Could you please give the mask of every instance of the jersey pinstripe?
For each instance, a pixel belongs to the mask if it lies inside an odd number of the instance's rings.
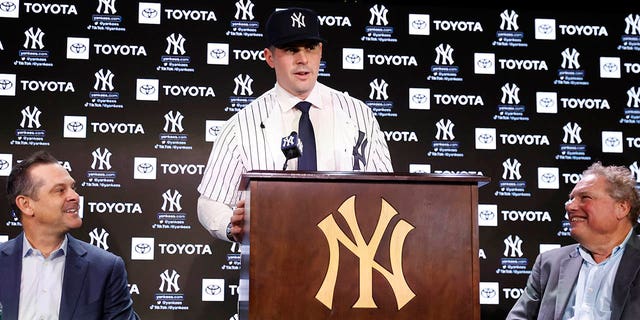
[[[252,170],[281,170],[282,164],[274,162],[268,149],[269,143],[261,127],[263,120],[269,117],[273,109],[278,106],[275,89],[271,89],[257,98],[226,121],[212,148],[202,179],[197,189],[201,194],[213,200],[233,206],[240,198],[241,194],[238,189],[242,174]],[[321,84],[317,83],[319,90],[330,95],[333,107],[343,110],[356,124],[359,130],[364,136],[365,143],[361,146],[362,155],[367,163],[360,163],[360,170],[371,172],[392,172],[392,165],[386,140],[372,111],[364,102]],[[283,132],[282,137],[288,134]]]

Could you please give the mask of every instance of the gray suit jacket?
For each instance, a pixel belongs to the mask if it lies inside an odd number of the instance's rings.
[[[135,320],[139,318],[133,309],[133,303],[127,287],[127,275],[124,263],[121,257],[68,235],[68,245],[67,249],[59,317],[66,320],[94,320],[102,319]],[[18,319],[23,240],[24,232],[16,237],[0,245],[0,301],[3,307],[3,319],[10,320]]]
[[[507,320],[527,319],[552,320],[561,320],[571,293],[577,281],[582,259],[576,250],[578,243],[544,252],[537,257],[523,294],[515,304],[507,316]],[[636,320],[640,318],[640,226],[636,224],[631,237],[626,246],[614,281],[611,305],[611,320]]]

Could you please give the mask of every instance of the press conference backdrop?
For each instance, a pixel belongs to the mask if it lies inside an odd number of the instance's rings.
[[[559,11],[554,6],[472,8],[400,4],[389,1],[372,2],[194,1],[145,2],[102,0],[56,2],[4,0],[0,3],[0,100],[2,107],[0,154],[0,176],[7,177],[13,165],[38,148],[50,150],[75,177],[82,200],[83,226],[72,234],[125,258],[134,306],[144,319],[236,319],[240,257],[238,246],[213,239],[199,224],[196,211],[197,188],[212,145],[223,122],[274,84],[274,75],[263,60],[264,21],[274,9],[292,5],[312,7],[320,13],[321,31],[326,39],[319,80],[365,101],[376,114],[389,145],[395,171],[486,175],[492,182],[480,188],[480,298],[482,319],[502,319],[521,293],[538,252],[573,242],[563,204],[583,169],[594,161],[627,166],[640,181],[640,10],[611,7]],[[6,203],[0,207],[5,213],[0,230],[3,240],[16,236],[22,228]]]

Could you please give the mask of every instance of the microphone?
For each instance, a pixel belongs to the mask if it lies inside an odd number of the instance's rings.
[[[286,158],[285,163],[284,161],[283,171],[286,170],[288,161],[290,159],[296,158],[301,156],[302,152],[302,143],[298,136],[297,131],[292,131],[289,136],[283,137],[281,141],[281,149],[284,154]]]

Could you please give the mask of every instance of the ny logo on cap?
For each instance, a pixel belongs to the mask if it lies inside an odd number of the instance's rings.
[[[292,21],[292,27],[303,28],[307,27],[306,26],[304,19],[306,17],[301,13],[293,13],[291,17]]]

